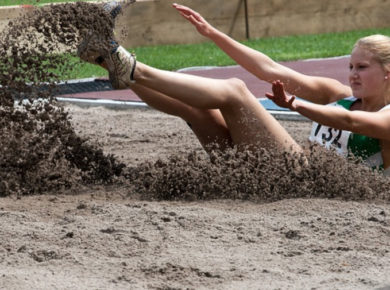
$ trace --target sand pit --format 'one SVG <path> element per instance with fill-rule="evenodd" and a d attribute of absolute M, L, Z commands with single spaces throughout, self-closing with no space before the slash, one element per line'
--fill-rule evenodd
<path fill-rule="evenodd" d="M 314 198 L 292 199 L 263 203 L 239 200 L 177 201 L 144 201 L 126 186 L 85 186 L 68 191 L 42 195 L 2 198 L 0 208 L 0 265 L 0 289 L 378 289 L 389 285 L 390 204 L 384 201 L 348 201 Z M 137 109 L 117 111 L 100 108 L 82 108 L 68 106 L 78 134 L 99 142 L 106 153 L 111 153 L 127 164 L 140 164 L 147 160 L 153 161 L 187 150 L 203 152 L 183 121 L 151 110 Z M 311 124 L 304 122 L 285 122 L 286 127 L 299 140 L 305 140 Z"/>
<path fill-rule="evenodd" d="M 257 152 L 231 152 L 206 154 L 184 121 L 147 109 L 113 110 L 102 108 L 83 108 L 55 103 L 50 86 L 42 88 L 42 81 L 54 82 L 59 76 L 52 73 L 52 68 L 67 68 L 67 58 L 49 53 L 60 47 L 71 53 L 82 36 L 83 30 L 93 23 L 93 28 L 110 38 L 113 23 L 100 7 L 80 3 L 75 6 L 49 7 L 12 24 L 8 34 L 2 36 L 0 90 L 0 236 L 0 289 L 314 289 L 388 289 L 390 285 L 389 272 L 390 218 L 389 180 L 352 160 L 347 161 L 308 146 L 308 166 L 301 167 L 300 158 L 261 149 Z M 284 121 L 283 125 L 299 143 L 305 144 L 311 123 Z M 15 105 L 14 101 L 27 97 L 30 102 Z M 42 45 L 42 37 L 52 40 Z M 25 27 L 29 29 L 27 34 L 20 33 Z"/>

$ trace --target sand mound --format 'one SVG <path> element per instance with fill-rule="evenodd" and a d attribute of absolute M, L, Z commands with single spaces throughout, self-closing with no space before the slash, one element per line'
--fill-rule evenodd
<path fill-rule="evenodd" d="M 359 160 L 352 158 L 348 160 L 318 146 L 311 146 L 308 150 L 308 165 L 306 165 L 303 156 L 292 156 L 288 153 L 283 153 L 262 149 L 258 151 L 240 151 L 233 149 L 223 152 L 213 152 L 209 158 L 195 152 L 185 155 L 174 155 L 168 160 L 142 164 L 130 170 L 128 176 L 132 183 L 137 187 L 135 191 L 141 193 L 143 197 L 162 200 L 177 200 L 184 199 L 188 200 L 209 199 L 238 199 L 264 202 L 292 198 L 341 198 L 347 200 L 363 200 L 384 199 L 389 200 L 390 185 L 387 178 L 385 178 L 379 173 L 359 164 Z"/>

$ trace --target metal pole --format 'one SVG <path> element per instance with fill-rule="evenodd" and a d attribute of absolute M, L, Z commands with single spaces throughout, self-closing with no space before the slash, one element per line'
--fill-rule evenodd
<path fill-rule="evenodd" d="M 236 24 L 237 19 L 239 15 L 240 10 L 242 5 L 243 0 L 239 0 L 238 3 L 238 5 L 234 15 L 233 20 L 230 26 L 230 28 L 228 34 L 230 36 L 232 36 L 232 33 Z"/>
<path fill-rule="evenodd" d="M 246 38 L 249 39 L 250 37 L 249 28 L 249 24 L 248 9 L 247 0 L 244 0 L 245 17 L 245 21 L 246 33 Z"/>

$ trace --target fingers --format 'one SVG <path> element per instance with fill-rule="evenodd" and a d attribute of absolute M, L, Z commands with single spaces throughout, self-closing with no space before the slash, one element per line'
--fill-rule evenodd
<path fill-rule="evenodd" d="M 193 16 L 195 19 L 200 20 L 202 19 L 201 15 L 195 11 L 188 7 L 182 5 L 176 4 L 178 3 L 173 3 L 172 6 L 179 11 L 181 15 L 185 17 L 185 15 L 189 16 Z M 187 16 L 186 18 L 188 19 Z"/>
<path fill-rule="evenodd" d="M 179 11 L 179 12 L 183 18 L 184 17 L 187 20 L 194 26 L 195 26 L 198 31 L 202 34 L 204 33 L 204 26 L 205 24 L 203 19 L 201 18 L 196 18 L 195 15 L 191 14 L 186 14 L 185 12 Z"/>
<path fill-rule="evenodd" d="M 266 93 L 265 96 L 270 99 L 273 100 L 277 99 L 278 98 L 285 98 L 285 96 L 283 84 L 281 81 L 277 80 L 272 82 L 272 90 L 273 94 L 269 93 Z"/>
<path fill-rule="evenodd" d="M 282 107 L 289 108 L 293 110 L 296 110 L 294 102 L 296 98 L 295 96 L 287 96 L 285 91 L 284 88 L 284 84 L 279 80 L 272 82 L 272 90 L 273 94 L 267 93 L 265 95 L 267 98 L 271 100 L 278 105 Z"/>
<path fill-rule="evenodd" d="M 179 12 L 181 15 L 183 17 L 189 21 L 194 25 L 196 25 L 200 23 L 192 16 L 194 15 L 189 15 L 182 12 Z"/>
<path fill-rule="evenodd" d="M 274 94 L 275 95 L 283 97 L 285 96 L 284 85 L 280 80 L 275 80 L 277 81 L 272 82 L 272 90 Z"/>
<path fill-rule="evenodd" d="M 197 14 L 196 12 L 188 7 L 174 3 L 171 5 L 180 12 L 182 13 L 189 14 Z"/>
<path fill-rule="evenodd" d="M 182 16 L 186 19 L 187 19 L 188 21 L 190 16 L 182 12 L 179 12 L 181 16 Z"/>
<path fill-rule="evenodd" d="M 186 6 L 177 4 L 178 3 L 173 3 L 172 6 L 178 10 L 180 11 L 195 12 L 195 11 L 190 8 Z"/>
<path fill-rule="evenodd" d="M 195 26 L 198 26 L 200 24 L 197 20 L 197 19 L 194 18 L 193 15 L 188 15 L 181 13 L 180 14 L 192 24 Z"/>
<path fill-rule="evenodd" d="M 198 24 L 197 20 L 191 15 L 187 18 L 193 25 L 197 26 Z"/>
<path fill-rule="evenodd" d="M 292 106 L 292 105 L 295 100 L 295 96 L 291 96 L 290 101 L 289 99 L 288 103 L 290 106 L 291 108 Z"/>
<path fill-rule="evenodd" d="M 290 110 L 295 111 L 297 111 L 297 105 L 296 103 L 298 102 L 295 102 L 296 98 L 295 96 L 291 96 L 291 97 L 288 103 L 289 105 Z"/>

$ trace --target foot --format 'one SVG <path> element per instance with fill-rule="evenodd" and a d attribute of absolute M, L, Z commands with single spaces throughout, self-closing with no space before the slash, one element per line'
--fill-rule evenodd
<path fill-rule="evenodd" d="M 78 47 L 77 54 L 82 60 L 93 64 L 100 65 L 107 69 L 109 73 L 109 76 L 113 89 L 124 89 L 134 82 L 134 74 L 136 63 L 135 55 L 131 54 L 126 50 L 114 41 L 109 42 L 96 33 L 90 30 L 86 35 Z M 113 1 L 103 5 L 103 8 L 114 18 L 120 13 L 121 7 L 117 2 Z"/>
<path fill-rule="evenodd" d="M 85 37 L 82 43 L 79 45 L 77 54 L 82 59 L 90 63 L 100 65 L 107 69 L 109 73 L 109 78 L 114 89 L 124 89 L 134 82 L 134 74 L 136 63 L 136 57 L 114 41 L 109 44 L 105 44 L 106 41 L 102 40 L 97 33 L 88 33 Z"/>
<path fill-rule="evenodd" d="M 100 65 L 104 62 L 104 59 L 107 55 L 106 51 L 111 49 L 107 49 L 107 47 L 103 47 L 101 43 L 104 43 L 103 39 L 96 34 L 89 30 L 86 34 L 80 44 L 77 48 L 77 54 L 81 59 L 85 61 L 93 64 Z M 106 3 L 102 6 L 105 11 L 110 14 L 113 20 L 118 16 L 121 11 L 122 7 L 119 3 L 115 1 L 111 1 Z"/>
<path fill-rule="evenodd" d="M 92 31 L 88 31 L 84 37 L 82 41 L 77 48 L 77 56 L 83 60 L 90 63 L 97 65 L 102 65 L 104 61 L 108 54 L 108 48 L 102 45 L 105 41 L 96 33 Z"/>
<path fill-rule="evenodd" d="M 103 9 L 109 13 L 114 20 L 120 13 L 122 8 L 122 7 L 117 1 L 112 1 L 103 4 Z"/>
<path fill-rule="evenodd" d="M 135 82 L 134 79 L 134 74 L 136 66 L 136 59 L 135 55 L 130 53 L 125 49 L 121 46 L 118 46 L 105 60 L 109 73 L 109 77 L 111 84 L 114 89 L 124 89 L 128 88 L 131 84 Z"/>

